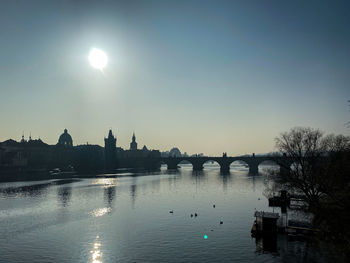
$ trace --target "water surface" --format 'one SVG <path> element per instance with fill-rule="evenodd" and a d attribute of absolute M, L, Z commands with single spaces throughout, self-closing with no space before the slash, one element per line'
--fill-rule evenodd
<path fill-rule="evenodd" d="M 233 168 L 229 175 L 222 175 L 215 165 L 207 165 L 203 172 L 193 172 L 190 166 L 183 165 L 178 171 L 170 172 L 164 169 L 156 173 L 121 173 L 119 178 L 87 178 L 24 182 L 0 183 L 0 262 L 190 262 L 306 262 L 307 258 L 316 259 L 318 255 L 305 242 L 289 242 L 283 237 L 279 237 L 276 252 L 264 251 L 262 241 L 257 242 L 250 235 L 255 209 L 259 210 L 272 211 L 267 206 L 267 200 L 263 195 L 265 176 L 249 176 L 247 168 L 238 166 Z M 191 215 L 197 213 L 197 217 Z"/>

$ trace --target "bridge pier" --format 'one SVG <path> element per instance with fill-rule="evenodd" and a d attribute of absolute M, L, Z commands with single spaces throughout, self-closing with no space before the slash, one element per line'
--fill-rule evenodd
<path fill-rule="evenodd" d="M 230 164 L 220 164 L 220 171 L 223 173 L 228 173 L 230 170 Z"/>
<path fill-rule="evenodd" d="M 194 163 L 192 164 L 193 166 L 193 170 L 196 171 L 202 171 L 203 169 L 203 163 Z"/>
<path fill-rule="evenodd" d="M 167 166 L 168 166 L 167 169 L 169 170 L 173 170 L 177 169 L 177 163 L 168 163 Z"/>
<path fill-rule="evenodd" d="M 169 165 L 168 163 L 168 170 L 176 170 L 177 168 L 177 164 L 171 164 Z"/>
<path fill-rule="evenodd" d="M 249 174 L 257 175 L 259 172 L 258 168 L 258 164 L 254 164 L 256 163 L 252 164 L 249 164 Z"/>

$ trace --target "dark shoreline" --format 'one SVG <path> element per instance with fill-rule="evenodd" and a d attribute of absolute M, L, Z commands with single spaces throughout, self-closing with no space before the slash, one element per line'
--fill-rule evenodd
<path fill-rule="evenodd" d="M 53 175 L 45 171 L 45 172 L 34 173 L 28 172 L 18 172 L 4 173 L 0 173 L 0 183 L 12 182 L 27 181 L 39 181 L 43 180 L 64 179 L 72 179 L 95 178 L 114 178 L 121 177 L 138 176 L 138 173 L 148 173 L 152 174 L 156 173 L 160 171 L 160 169 L 152 170 L 137 169 L 127 168 L 122 168 L 124 169 L 119 169 L 114 172 L 116 173 L 110 173 L 103 171 L 88 173 L 81 173 L 67 174 Z"/>

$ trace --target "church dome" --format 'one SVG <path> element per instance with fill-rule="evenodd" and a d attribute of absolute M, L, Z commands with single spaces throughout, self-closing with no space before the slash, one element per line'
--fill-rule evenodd
<path fill-rule="evenodd" d="M 180 157 L 182 156 L 180 150 L 177 148 L 175 147 L 171 149 L 169 153 L 169 156 L 174 157 Z"/>
<path fill-rule="evenodd" d="M 73 146 L 73 143 L 72 138 L 68 132 L 67 129 L 64 129 L 64 133 L 60 135 L 58 142 L 59 145 L 69 146 Z"/>

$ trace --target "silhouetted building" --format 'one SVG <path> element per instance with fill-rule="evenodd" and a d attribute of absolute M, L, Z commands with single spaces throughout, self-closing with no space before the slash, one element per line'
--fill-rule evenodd
<path fill-rule="evenodd" d="M 58 145 L 64 145 L 62 146 L 72 147 L 73 145 L 72 137 L 69 134 L 67 130 L 68 129 L 64 129 L 64 133 L 60 136 L 58 141 Z"/>
<path fill-rule="evenodd" d="M 79 145 L 74 147 L 74 157 L 72 158 L 73 166 L 77 172 L 82 173 L 94 173 L 103 171 L 106 167 L 105 156 L 105 148 L 98 145 L 84 144 L 86 145 Z M 110 163 L 109 169 L 112 171 L 115 163 Z"/>
<path fill-rule="evenodd" d="M 9 140 L 0 143 L 0 173 L 8 174 L 27 173 L 42 171 L 43 173 L 58 169 L 62 171 L 74 169 L 77 173 L 91 173 L 102 172 L 105 170 L 113 172 L 117 168 L 140 168 L 151 169 L 158 168 L 159 164 L 160 152 L 155 150 L 148 150 L 146 146 L 141 149 L 137 149 L 136 137 L 134 133 L 130 146 L 131 150 L 125 150 L 120 147 L 116 147 L 117 143 L 117 138 L 113 135 L 112 130 L 109 130 L 108 137 L 103 139 L 105 143 L 104 148 L 98 145 L 83 145 L 73 146 L 73 141 L 66 128 L 63 134 L 61 134 L 56 145 L 49 145 L 38 139 L 32 139 L 26 140 L 23 135 L 21 141 Z"/>
<path fill-rule="evenodd" d="M 125 150 L 119 147 L 115 148 L 117 149 L 116 166 L 119 168 L 139 168 L 152 169 L 159 168 L 159 164 L 160 152 L 156 150 L 150 150 L 145 146 L 141 149 L 137 149 L 137 145 L 136 138 L 135 134 L 133 132 L 132 141 L 130 144 L 130 150 Z"/>
<path fill-rule="evenodd" d="M 132 140 L 132 142 L 130 144 L 130 150 L 137 150 L 137 145 L 135 133 L 133 133 Z"/>
<path fill-rule="evenodd" d="M 51 146 L 43 142 L 39 139 L 35 140 L 30 140 L 26 141 L 23 135 L 20 142 L 15 141 L 11 139 L 0 143 L 1 155 L 1 159 L 0 166 L 9 168 L 14 167 L 46 168 L 54 159 L 53 152 Z"/>
<path fill-rule="evenodd" d="M 111 129 L 109 132 L 108 137 L 104 139 L 105 143 L 105 165 L 107 170 L 112 170 L 116 168 L 116 144 L 117 140 L 114 136 Z"/>
<path fill-rule="evenodd" d="M 171 149 L 169 153 L 169 156 L 172 157 L 181 157 L 182 155 L 180 151 L 177 147 L 175 147 Z"/>
<path fill-rule="evenodd" d="M 186 152 L 182 154 L 180 150 L 176 147 L 174 147 L 169 151 L 161 152 L 161 156 L 164 157 L 188 157 L 190 156 Z"/>

